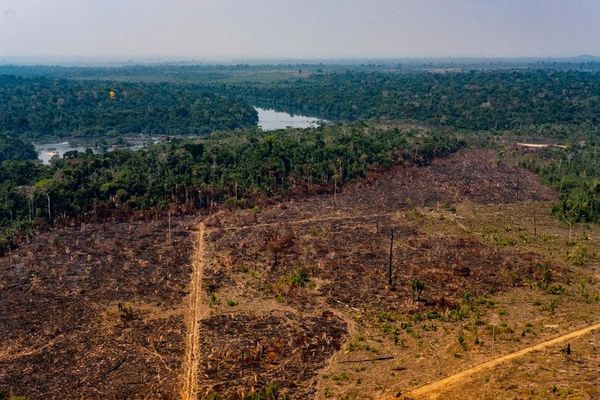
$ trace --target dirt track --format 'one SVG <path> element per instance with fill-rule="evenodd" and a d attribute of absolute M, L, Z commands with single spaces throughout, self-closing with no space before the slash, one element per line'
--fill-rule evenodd
<path fill-rule="evenodd" d="M 523 356 L 534 351 L 542 350 L 548 347 L 562 343 L 566 341 L 580 337 L 600 328 L 600 322 L 555 338 L 491 360 L 473 367 L 441 380 L 431 383 L 408 392 L 403 395 L 402 399 L 438 399 L 442 391 L 448 387 L 456 384 L 468 378 L 477 373 L 496 366 L 500 364 Z M 398 397 L 392 396 L 388 396 L 389 399 Z"/>
<path fill-rule="evenodd" d="M 193 258 L 193 269 L 190 282 L 189 303 L 189 310 L 186 323 L 187 329 L 185 353 L 183 367 L 183 386 L 181 396 L 183 400 L 191 400 L 197 398 L 197 373 L 200 353 L 199 346 L 199 321 L 206 313 L 203 307 L 201 296 L 201 286 L 204 267 L 205 239 L 204 241 L 205 227 L 203 221 L 199 226 L 195 244 L 196 246 Z"/>

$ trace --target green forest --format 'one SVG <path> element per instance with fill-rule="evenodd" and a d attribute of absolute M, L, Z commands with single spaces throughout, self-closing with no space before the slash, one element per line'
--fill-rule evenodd
<path fill-rule="evenodd" d="M 258 120 L 255 109 L 242 101 L 235 101 L 220 95 L 208 93 L 196 85 L 108 82 L 65 80 L 42 78 L 26 78 L 5 75 L 0 77 L 0 132 L 15 137 L 25 137 L 35 139 L 57 137 L 94 136 L 116 136 L 124 134 L 204 134 L 217 130 L 228 130 L 255 126 Z"/>
<path fill-rule="evenodd" d="M 384 168 L 400 162 L 426 163 L 433 158 L 455 151 L 465 144 L 452 135 L 424 134 L 419 131 L 404 131 L 380 128 L 361 123 L 347 126 L 325 126 L 310 130 L 295 129 L 265 132 L 256 129 L 210 135 L 202 139 L 173 139 L 169 142 L 150 146 L 140 151 L 121 150 L 100 155 L 72 152 L 48 165 L 26 160 L 6 160 L 0 167 L 0 219 L 3 224 L 3 248 L 9 246 L 15 233 L 59 220 L 94 218 L 137 210 L 176 208 L 205 208 L 217 203 L 235 207 L 250 207 L 262 198 L 275 199 L 284 195 L 332 190 L 334 184 L 365 176 L 370 170 Z"/>
<path fill-rule="evenodd" d="M 571 222 L 600 222 L 600 142 L 595 138 L 591 138 L 586 142 L 573 142 L 567 149 L 547 149 L 544 156 L 545 160 L 544 165 L 535 169 L 544 181 L 558 191 L 560 198 L 553 210 L 558 216 Z"/>
<path fill-rule="evenodd" d="M 592 128 L 600 122 L 600 74 L 580 71 L 530 70 L 507 71 L 471 71 L 464 73 L 421 73 L 349 72 L 316 73 L 307 78 L 268 82 L 248 82 L 240 84 L 221 84 L 212 86 L 214 91 L 245 99 L 259 105 L 272 107 L 336 121 L 350 121 L 366 119 L 393 120 L 402 120 L 438 126 L 448 126 L 469 131 L 488 130 L 496 131 L 529 128 L 547 124 L 586 126 Z"/>
<path fill-rule="evenodd" d="M 434 157 L 453 152 L 465 144 L 455 133 L 481 146 L 484 135 L 550 137 L 568 144 L 567 148 L 546 149 L 539 160 L 527 164 L 561 194 L 555 208 L 556 215 L 571 222 L 597 222 L 600 218 L 600 167 L 597 155 L 600 114 L 600 74 L 566 69 L 478 70 L 448 73 L 383 71 L 373 67 L 349 68 L 313 66 L 262 69 L 258 67 L 236 66 L 219 71 L 210 68 L 132 67 L 122 71 L 136 82 L 95 80 L 119 75 L 118 69 L 75 69 L 82 80 L 57 78 L 75 73 L 68 69 L 42 69 L 49 77 L 35 77 L 32 68 L 23 69 L 29 77 L 0 75 L 0 214 L 5 247 L 9 246 L 14 235 L 50 223 L 170 207 L 190 209 L 205 208 L 217 203 L 249 208 L 260 199 L 331 190 L 334 184 L 365 176 L 369 171 L 405 161 L 425 163 Z M 113 137 L 129 133 L 205 135 L 202 139 L 172 139 L 136 152 L 123 150 L 97 155 L 72 152 L 46 166 L 35 160 L 36 152 L 27 140 L 71 136 Z M 256 127 L 258 115 L 250 103 L 325 118 L 333 123 L 316 129 L 263 132 Z M 407 122 L 430 126 L 433 135 L 384 127 L 387 120 Z M 146 82 L 159 80 L 162 72 L 169 75 L 169 83 Z M 19 67 L 8 68 L 18 74 Z"/>

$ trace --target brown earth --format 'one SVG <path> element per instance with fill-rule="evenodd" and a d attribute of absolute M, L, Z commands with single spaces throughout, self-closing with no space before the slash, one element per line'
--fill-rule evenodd
<path fill-rule="evenodd" d="M 585 303 L 577 289 L 581 276 L 547 249 L 560 247 L 540 234 L 521 246 L 485 207 L 505 205 L 517 212 L 533 202 L 552 200 L 556 194 L 539 184 L 534 175 L 497 162 L 493 151 L 467 150 L 435 161 L 429 167 L 401 166 L 346 186 L 341 193 L 286 201 L 260 209 L 219 212 L 206 219 L 201 252 L 197 233 L 199 221 L 193 218 L 174 218 L 169 236 L 166 220 L 97 224 L 42 234 L 0 261 L 0 386 L 10 393 L 39 398 L 166 398 L 190 397 L 243 399 L 247 394 L 267 388 L 292 398 L 367 398 L 392 391 L 415 388 L 486 359 L 498 351 L 514 350 L 557 333 L 543 327 L 555 321 L 562 327 L 580 323 L 595 305 L 593 284 L 586 285 Z M 387 274 L 391 229 L 396 233 L 392 252 L 393 274 L 390 287 Z M 548 202 L 532 206 L 540 222 L 548 211 Z M 410 285 L 416 278 L 424 283 L 424 291 L 414 294 Z M 500 320 L 494 347 L 490 348 L 494 320 Z M 485 221 L 496 230 L 479 228 L 478 221 Z M 558 223 L 550 216 L 545 222 L 554 229 Z M 527 320 L 537 313 L 540 319 Z"/>
<path fill-rule="evenodd" d="M 171 222 L 171 242 L 167 240 L 168 222 L 164 218 L 160 220 L 86 225 L 78 229 L 66 229 L 40 234 L 8 256 L 0 258 L 0 292 L 0 386 L 7 392 L 33 398 L 177 398 L 185 328 L 181 306 L 188 284 L 194 220 L 190 218 L 174 218 Z"/>
<path fill-rule="evenodd" d="M 364 398 L 366 393 L 374 394 L 382 389 L 368 376 L 355 380 L 342 371 L 356 363 L 395 363 L 398 356 L 389 354 L 410 345 L 411 319 L 421 314 L 436 319 L 426 325 L 432 330 L 441 320 L 450 327 L 474 314 L 478 303 L 488 304 L 490 296 L 515 291 L 528 291 L 543 285 L 544 271 L 549 271 L 555 284 L 568 280 L 568 273 L 561 265 L 549 262 L 539 253 L 497 246 L 464 230 L 450 234 L 425 231 L 420 228 L 428 218 L 423 212 L 438 210 L 452 217 L 455 202 L 462 201 L 483 204 L 502 204 L 517 201 L 531 202 L 554 199 L 556 194 L 539 184 L 535 175 L 496 162 L 494 153 L 487 151 L 465 151 L 440 160 L 427 167 L 398 167 L 384 174 L 347 186 L 340 194 L 316 196 L 302 201 L 293 200 L 258 210 L 219 213 L 208 218 L 206 223 L 210 230 L 206 240 L 211 253 L 209 266 L 205 270 L 205 287 L 214 315 L 246 319 L 248 314 L 277 326 L 282 323 L 270 315 L 274 312 L 311 318 L 326 310 L 340 316 L 349 328 L 342 347 L 330 360 L 324 370 L 339 372 L 323 374 L 317 386 L 319 398 Z M 218 373 L 205 373 L 204 381 L 207 387 L 225 393 L 248 390 L 248 383 L 238 378 L 245 372 L 240 362 L 243 346 L 227 348 L 228 359 L 219 351 L 209 357 L 226 362 L 211 364 Z M 254 320 L 235 326 L 233 338 L 227 323 L 203 325 L 201 337 L 210 341 L 201 347 L 208 351 L 239 341 L 236 337 L 262 338 L 261 329 L 270 332 L 271 327 L 258 328 Z M 250 386 L 255 388 L 278 382 L 292 398 L 305 398 L 307 391 L 298 390 L 313 381 L 284 373 L 269 380 L 260 374 Z M 395 233 L 392 287 L 388 281 L 387 270 L 391 228 Z M 408 284 L 415 279 L 423 281 L 426 289 L 416 297 Z M 334 395 L 326 382 L 339 386 L 348 385 L 348 391 Z M 259 351 L 258 365 L 268 365 L 268 358 Z M 323 362 L 314 361 L 311 366 L 316 374 Z"/>
<path fill-rule="evenodd" d="M 363 214 L 372 215 L 410 209 L 416 207 L 429 207 L 438 206 L 444 203 L 457 203 L 467 201 L 480 204 L 496 204 L 535 201 L 546 201 L 556 199 L 556 193 L 551 189 L 541 184 L 535 174 L 523 169 L 516 169 L 512 166 L 498 160 L 496 153 L 490 150 L 462 150 L 452 155 L 434 160 L 429 166 L 399 165 L 386 172 L 373 172 L 366 179 L 345 185 L 336 196 L 330 194 L 286 201 L 272 207 L 265 208 L 258 214 L 250 212 L 240 212 L 233 216 L 228 216 L 227 224 L 243 225 L 265 223 L 281 223 L 312 218 L 327 215 L 346 217 Z M 218 216 L 211 221 L 217 228 L 221 223 Z"/>
<path fill-rule="evenodd" d="M 214 382 L 205 388 L 205 393 L 217 392 L 227 398 L 243 397 L 244 393 L 249 393 L 273 383 L 277 383 L 283 386 L 285 392 L 297 398 L 309 398 L 314 396 L 316 389 L 316 373 L 325 363 L 335 350 L 339 349 L 346 333 L 346 324 L 329 311 L 317 316 L 305 316 L 275 310 L 267 315 L 259 316 L 243 313 L 216 315 L 203 321 L 200 345 L 202 351 L 200 373 L 200 382 Z"/>

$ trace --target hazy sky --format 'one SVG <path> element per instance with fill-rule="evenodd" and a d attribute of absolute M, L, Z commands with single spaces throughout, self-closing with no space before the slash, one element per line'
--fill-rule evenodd
<path fill-rule="evenodd" d="M 563 56 L 583 54 L 600 55 L 600 0 L 286 0 L 0 0 L 0 58 L 27 56 L 114 56 L 132 58 L 144 56 L 163 56 L 175 59 L 207 59 L 234 57 L 268 58 L 275 57 L 310 58 L 366 57 L 513 56 Z"/>

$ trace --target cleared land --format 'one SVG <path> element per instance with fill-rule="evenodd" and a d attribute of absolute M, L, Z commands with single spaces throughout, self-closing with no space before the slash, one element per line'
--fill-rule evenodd
<path fill-rule="evenodd" d="M 454 386 L 461 384 L 468 379 L 487 370 L 516 359 L 523 358 L 532 352 L 544 350 L 549 347 L 555 346 L 578 339 L 583 336 L 591 334 L 600 328 L 600 323 L 598 323 L 557 337 L 500 357 L 495 358 L 446 378 L 426 385 L 411 391 L 404 396 L 405 399 L 414 398 L 424 398 L 426 397 L 435 399 L 441 396 L 443 391 L 450 389 Z M 572 351 L 569 343 L 569 355 Z"/>
<path fill-rule="evenodd" d="M 185 338 L 185 302 L 191 268 L 191 258 L 196 220 L 189 218 L 172 218 L 170 240 L 167 219 L 126 223 L 89 224 L 85 226 L 43 233 L 11 254 L 0 259 L 0 292 L 0 386 L 7 392 L 32 398 L 155 398 L 178 399 Z"/>
<path fill-rule="evenodd" d="M 551 338 L 595 320 L 598 297 L 596 280 L 590 273 L 595 267 L 596 228 L 578 227 L 568 242 L 568 229 L 548 213 L 555 193 L 540 185 L 535 176 L 499 162 L 491 151 L 465 151 L 436 161 L 429 167 L 401 167 L 350 186 L 336 196 L 318 196 L 254 210 L 222 213 L 207 219 L 211 230 L 208 240 L 213 256 L 206 283 L 214 315 L 262 315 L 275 311 L 311 315 L 325 310 L 342 319 L 348 332 L 339 350 L 334 353 L 316 379 L 316 398 L 363 399 L 401 393 L 504 354 Z M 292 398 L 305 398 L 315 380 L 304 380 L 273 367 L 279 374 L 271 374 L 266 358 L 257 357 L 261 366 L 258 386 L 277 381 Z M 204 376 L 205 389 L 229 394 L 248 385 L 236 380 L 225 381 L 207 371 Z M 393 288 L 388 285 L 389 233 L 393 227 L 396 238 L 393 248 Z M 202 337 L 220 336 L 227 329 L 218 324 L 205 328 Z M 228 369 L 240 373 L 241 364 L 223 363 L 218 370 L 224 375 Z M 410 284 L 417 279 L 425 284 L 421 293 L 414 293 Z M 255 327 L 236 327 L 248 331 L 248 337 L 261 337 Z M 316 372 L 323 364 L 318 360 L 307 360 Z"/>
<path fill-rule="evenodd" d="M 66 396 L 92 398 L 242 398 L 254 392 L 276 392 L 294 399 L 363 399 L 397 396 L 491 360 L 584 327 L 598 320 L 599 287 L 597 281 L 600 229 L 592 226 L 576 226 L 572 230 L 548 213 L 556 194 L 539 184 L 535 176 L 497 160 L 494 152 L 469 149 L 436 161 L 427 167 L 401 166 L 349 185 L 336 195 L 320 195 L 247 210 L 220 211 L 200 221 L 196 218 L 175 218 L 169 235 L 167 220 L 89 225 L 42 234 L 0 261 L 1 287 L 0 310 L 0 388 L 35 398 Z M 574 352 L 569 357 L 552 346 L 468 377 L 458 389 L 451 387 L 438 398 L 483 398 L 484 393 L 514 392 L 524 398 L 545 399 L 556 393 L 576 393 L 582 398 L 594 398 L 593 379 L 599 380 L 595 334 L 570 341 Z M 392 285 L 388 276 L 391 229 L 395 234 L 392 250 Z M 532 372 L 544 377 L 543 383 L 531 382 Z M 511 364 L 519 365 L 516 374 L 509 373 Z M 554 389 L 555 371 L 562 371 Z"/>

